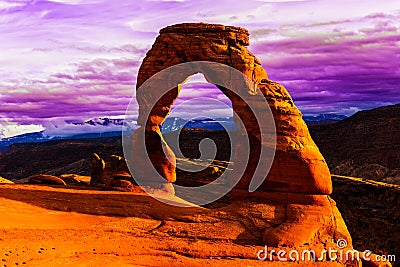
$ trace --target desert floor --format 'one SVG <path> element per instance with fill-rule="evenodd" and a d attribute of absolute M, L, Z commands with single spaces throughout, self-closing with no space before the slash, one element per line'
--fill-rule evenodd
<path fill-rule="evenodd" d="M 198 207 L 186 208 L 173 207 L 162 203 L 143 193 L 126 193 L 33 185 L 10 185 L 0 185 L 0 266 L 145 266 L 292 266 L 293 263 L 259 261 L 256 256 L 258 251 L 264 247 L 253 245 L 241 244 L 227 238 L 234 233 L 215 232 L 209 227 L 209 223 L 202 225 L 202 214 L 206 209 Z M 196 216 L 198 222 L 193 221 L 174 223 L 174 218 L 178 217 L 185 218 L 185 216 L 191 217 Z M 324 266 L 324 263 L 317 264 L 304 262 L 301 266 Z"/>

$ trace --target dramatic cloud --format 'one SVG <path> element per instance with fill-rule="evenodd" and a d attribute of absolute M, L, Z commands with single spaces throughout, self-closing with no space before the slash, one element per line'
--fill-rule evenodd
<path fill-rule="evenodd" d="M 400 103 L 400 30 L 399 26 L 400 18 L 397 11 L 397 15 L 376 14 L 352 20 L 346 20 L 318 25 L 287 25 L 277 30 L 284 38 L 273 40 L 266 39 L 251 46 L 253 51 L 258 54 L 265 66 L 271 79 L 280 81 L 288 88 L 302 112 L 309 114 L 332 112 L 350 115 L 361 109 L 367 109 L 383 105 Z M 329 26 L 333 29 L 329 32 L 313 31 L 309 28 Z M 348 30 L 343 27 L 348 24 L 360 24 L 362 22 L 362 27 L 357 30 Z M 276 33 L 264 31 L 268 36 Z"/>
<path fill-rule="evenodd" d="M 349 115 L 359 110 L 400 102 L 399 86 L 400 82 L 400 3 L 396 0 L 336 1 L 333 8 L 331 1 L 314 0 L 304 1 L 257 0 L 238 2 L 233 5 L 227 0 L 182 1 L 66 0 L 24 0 L 14 1 L 0 0 L 0 119 L 2 117 L 0 137 L 46 127 L 49 131 L 53 125 L 61 126 L 65 121 L 77 119 L 84 120 L 99 117 L 123 116 L 134 93 L 137 72 L 141 62 L 161 28 L 174 23 L 202 21 L 242 26 L 248 28 L 251 34 L 251 51 L 260 58 L 268 72 L 270 78 L 284 84 L 292 95 L 297 105 L 305 114 L 336 113 Z M 206 85 L 203 81 L 185 85 L 175 105 L 175 115 L 190 117 L 197 114 L 224 115 L 229 114 L 230 101 L 213 85 Z"/>

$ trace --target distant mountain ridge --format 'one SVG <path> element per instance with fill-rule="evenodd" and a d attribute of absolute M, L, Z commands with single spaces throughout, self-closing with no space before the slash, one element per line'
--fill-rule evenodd
<path fill-rule="evenodd" d="M 348 116 L 335 114 L 320 114 L 316 116 L 303 116 L 303 119 L 307 122 L 314 121 L 329 120 L 333 120 L 340 121 L 344 119 L 348 118 Z"/>
<path fill-rule="evenodd" d="M 97 118 L 86 121 L 66 121 L 67 125 L 71 125 L 73 127 L 77 127 L 75 131 L 79 131 L 82 133 L 60 133 L 62 129 L 58 130 L 58 133 L 49 133 L 45 130 L 43 131 L 24 134 L 6 138 L 0 138 L 0 152 L 7 150 L 10 145 L 17 143 L 33 143 L 44 142 L 52 140 L 71 139 L 96 138 L 118 136 L 122 135 L 122 128 L 124 124 L 124 119 Z M 234 121 L 233 117 L 207 118 L 184 119 L 179 117 L 167 117 L 160 130 L 164 133 L 173 132 L 182 128 L 191 129 L 220 130 L 226 130 L 230 131 L 238 129 Z M 304 116 L 303 118 L 307 124 L 314 125 L 321 125 L 334 123 L 347 117 L 343 115 L 331 114 L 321 114 L 317 116 Z M 78 127 L 82 125 L 82 129 Z M 87 129 L 88 125 L 91 128 Z M 121 130 L 116 130 L 117 128 Z"/>
<path fill-rule="evenodd" d="M 309 125 L 321 125 L 332 124 L 345 119 L 348 118 L 348 117 L 344 115 L 332 114 L 320 114 L 317 116 L 303 116 L 303 120 Z"/>
<path fill-rule="evenodd" d="M 67 125 L 72 125 L 77 127 L 78 133 L 65 134 L 49 133 L 45 130 L 38 132 L 27 133 L 11 137 L 0 138 L 0 152 L 6 151 L 12 144 L 25 143 L 36 143 L 49 141 L 54 140 L 71 139 L 94 138 L 98 138 L 116 136 L 120 136 L 121 134 L 122 128 L 124 121 L 123 119 L 97 118 L 86 121 L 66 121 Z M 92 126 L 94 127 L 88 131 L 86 127 L 81 131 L 78 126 Z M 118 126 L 121 130 L 117 131 L 115 130 Z M 55 128 L 59 128 L 56 125 Z"/>
<path fill-rule="evenodd" d="M 321 125 L 309 127 L 311 135 L 328 163 L 332 173 L 347 176 L 361 177 L 374 180 L 400 184 L 400 104 L 396 104 L 358 112 L 350 117 L 332 125 Z"/>
<path fill-rule="evenodd" d="M 32 143 L 43 142 L 51 140 L 49 137 L 43 134 L 44 130 L 39 132 L 28 133 L 20 135 L 19 135 L 12 137 L 4 138 L 0 139 L 0 152 L 4 151 L 10 146 L 13 144 L 18 143 Z"/>
<path fill-rule="evenodd" d="M 182 128 L 190 129 L 194 129 L 199 128 L 197 129 L 214 130 L 237 130 L 237 127 L 232 117 L 212 118 L 202 118 L 188 119 L 184 119 L 177 117 L 168 117 L 160 128 L 163 133 L 176 131 Z"/>
<path fill-rule="evenodd" d="M 310 133 L 326 160 L 332 173 L 340 175 L 365 178 L 390 183 L 400 184 L 400 104 L 359 112 L 350 117 L 332 124 L 322 125 L 315 125 L 309 124 Z M 67 142 L 96 142 L 104 137 L 121 137 L 121 131 L 108 131 L 108 125 L 123 124 L 122 120 L 114 121 L 106 119 L 88 121 L 87 124 L 101 125 L 99 129 L 104 129 L 104 131 L 95 133 L 87 133 L 69 136 L 50 136 L 43 132 L 31 133 L 9 138 L 0 139 L 0 149 L 5 155 L 8 148 L 14 149 L 24 147 L 25 143 L 29 147 L 36 147 L 36 143 L 53 143 L 48 141 L 66 140 Z M 168 117 L 161 127 L 166 139 L 168 133 L 175 133 L 182 128 L 193 131 L 186 131 L 186 136 L 193 141 L 197 130 L 206 130 L 210 131 L 226 129 L 233 132 L 237 127 L 231 117 L 211 119 L 207 118 L 199 118 L 188 120 L 176 117 Z M 329 114 L 312 117 L 311 122 L 327 119 L 339 119 L 344 117 Z M 187 142 L 190 146 L 194 142 Z M 88 141 L 89 137 L 94 141 Z M 16 146 L 22 143 L 23 146 Z"/>
<path fill-rule="evenodd" d="M 112 125 L 123 126 L 124 122 L 124 119 L 119 119 L 101 118 L 95 118 L 97 119 L 93 119 L 83 122 L 70 122 L 74 125 L 85 125 L 85 124 L 94 126 L 98 125 L 103 126 L 108 126 Z"/>

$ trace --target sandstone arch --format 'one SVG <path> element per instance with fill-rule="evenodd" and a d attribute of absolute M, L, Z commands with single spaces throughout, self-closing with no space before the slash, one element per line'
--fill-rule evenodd
<path fill-rule="evenodd" d="M 249 163 L 243 175 L 238 176 L 234 173 L 231 178 L 240 180 L 232 191 L 233 201 L 226 209 L 242 212 L 242 216 L 250 221 L 251 235 L 264 244 L 274 247 L 305 247 L 318 250 L 334 248 L 337 241 L 343 238 L 348 242 L 348 249 L 352 249 L 351 238 L 334 201 L 328 196 L 332 190 L 330 174 L 325 161 L 311 138 L 300 112 L 296 107 L 286 89 L 279 84 L 269 80 L 260 62 L 246 47 L 249 43 L 249 35 L 246 29 L 211 24 L 195 23 L 170 26 L 163 29 L 143 61 L 138 74 L 136 98 L 139 105 L 139 114 L 138 123 L 141 127 L 134 132 L 132 141 L 128 136 L 128 161 L 136 181 L 149 193 L 157 197 L 154 191 L 166 191 L 171 197 L 174 189 L 171 185 L 176 179 L 175 167 L 176 163 L 175 155 L 163 138 L 159 127 L 168 115 L 172 105 L 178 96 L 180 86 L 190 76 L 196 73 L 203 73 L 207 81 L 216 85 L 231 100 L 234 113 L 239 114 L 235 118 L 241 134 L 248 135 L 250 144 Z M 265 129 L 257 124 L 253 112 L 249 107 L 254 105 L 258 109 L 268 106 L 272 112 L 271 121 L 275 121 L 276 135 L 276 153 L 270 172 L 256 192 L 248 192 L 257 164 L 261 163 L 261 170 L 265 167 L 263 155 L 259 152 L 269 145 L 263 138 L 270 129 Z M 219 69 L 220 64 L 229 65 L 245 79 L 239 80 L 230 80 L 230 74 Z M 234 160 L 247 151 L 239 141 L 236 145 Z M 194 187 L 193 194 L 198 194 L 202 187 Z M 213 64 L 194 64 L 203 61 L 214 62 Z M 174 71 L 166 71 L 170 66 L 174 66 Z M 184 68 L 180 69 L 181 63 L 186 63 Z M 167 93 L 161 87 L 169 88 Z M 194 203 L 201 205 L 201 199 Z M 148 157 L 142 153 L 146 150 Z"/>
<path fill-rule="evenodd" d="M 210 61 L 228 65 L 240 71 L 255 83 L 267 101 L 273 113 L 276 126 L 277 138 L 276 155 L 270 173 L 258 190 L 265 191 L 317 194 L 330 194 L 332 190 L 330 174 L 327 165 L 311 137 L 300 113 L 286 89 L 278 83 L 269 80 L 259 60 L 245 47 L 249 45 L 249 34 L 247 30 L 237 27 L 199 23 L 188 23 L 170 26 L 162 29 L 151 49 L 147 54 L 140 68 L 137 80 L 137 88 L 141 87 L 149 78 L 163 70 L 181 63 L 197 61 Z M 150 91 L 146 90 L 138 91 L 136 97 L 139 104 L 139 113 L 138 124 L 142 127 L 134 133 L 134 143 L 138 141 L 140 132 L 144 133 L 150 158 L 158 172 L 169 182 L 175 182 L 175 155 L 162 138 L 159 127 L 168 115 L 172 105 L 178 96 L 180 86 L 190 75 L 200 72 L 204 74 L 208 82 L 216 84 L 216 79 L 229 79 L 229 77 L 219 77 L 218 69 L 214 70 L 215 76 L 206 74 L 211 72 L 200 69 L 193 69 L 192 72 L 185 72 L 171 73 L 169 77 L 163 77 L 163 81 L 168 81 L 173 89 L 165 95 L 155 104 L 153 95 L 158 90 L 153 86 Z M 263 163 L 263 158 L 259 159 L 259 150 L 262 145 L 260 137 L 262 133 L 254 119 L 254 115 L 249 111 L 245 102 L 221 86 L 217 85 L 220 90 L 225 93 L 232 102 L 232 108 L 243 120 L 245 127 L 239 130 L 247 133 L 251 139 L 249 165 L 235 188 L 247 190 L 255 168 L 258 162 Z M 138 166 L 136 175 L 146 176 L 146 164 L 133 150 L 132 161 Z M 249 95 L 253 94 L 255 89 L 250 86 L 243 85 L 240 90 L 245 90 Z M 239 143 L 236 149 L 236 153 L 241 153 L 241 148 Z"/>

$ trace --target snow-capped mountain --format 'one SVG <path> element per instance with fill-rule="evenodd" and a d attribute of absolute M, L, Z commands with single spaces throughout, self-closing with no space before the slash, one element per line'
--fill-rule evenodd
<path fill-rule="evenodd" d="M 124 119 L 100 118 L 93 119 L 82 121 L 73 120 L 65 121 L 52 121 L 44 125 L 43 125 L 45 129 L 44 133 L 48 135 L 53 137 L 58 136 L 63 138 L 68 137 L 79 135 L 86 135 L 90 134 L 90 138 L 94 134 L 104 133 L 113 132 L 121 132 L 124 124 Z"/>
<path fill-rule="evenodd" d="M 109 126 L 113 125 L 118 126 L 122 126 L 124 122 L 124 119 L 119 119 L 101 118 L 95 118 L 97 119 L 92 119 L 87 121 L 81 122 L 71 122 L 71 124 L 76 125 L 80 125 L 105 126 Z"/>
<path fill-rule="evenodd" d="M 28 133 L 6 138 L 0 138 L 0 152 L 6 150 L 11 145 L 17 143 L 32 143 L 43 142 L 53 140 L 68 139 L 97 138 L 121 135 L 122 128 L 124 121 L 123 119 L 98 118 L 85 121 L 64 121 L 50 124 L 45 126 L 45 130 L 37 132 Z"/>
<path fill-rule="evenodd" d="M 182 128 L 194 129 L 195 128 L 210 130 L 236 130 L 237 126 L 234 121 L 233 117 L 215 118 L 200 118 L 192 119 L 188 120 L 177 117 L 168 117 L 165 121 L 161 127 L 161 131 L 164 133 L 178 130 Z M 321 114 L 317 116 L 303 116 L 304 121 L 308 124 L 328 124 L 343 120 L 348 117 L 344 115 L 332 114 Z"/>
<path fill-rule="evenodd" d="M 236 130 L 237 127 L 232 117 L 217 118 L 211 119 L 213 118 L 200 118 L 192 119 L 188 120 L 177 117 L 168 117 L 165 121 L 161 127 L 161 131 L 164 133 L 178 130 L 182 128 L 191 129 L 200 128 L 198 129 L 213 130 Z"/>
<path fill-rule="evenodd" d="M 318 125 L 331 124 L 345 119 L 348 118 L 348 117 L 344 115 L 332 114 L 321 114 L 317 116 L 303 116 L 303 120 L 309 125 Z"/>
<path fill-rule="evenodd" d="M 15 143 L 31 143 L 42 142 L 51 140 L 51 138 L 43 133 L 45 132 L 43 131 L 39 132 L 28 133 L 20 135 L 19 135 L 12 137 L 4 138 L 0 138 L 0 152 L 5 150 L 11 145 Z"/>
<path fill-rule="evenodd" d="M 317 116 L 303 116 L 303 118 L 306 122 L 311 121 L 332 120 L 336 120 L 339 121 L 347 118 L 348 117 L 344 115 L 332 114 L 320 114 Z"/>
<path fill-rule="evenodd" d="M 124 119 L 99 118 L 83 121 L 65 121 L 62 123 L 47 125 L 44 131 L 28 133 L 12 137 L 4 138 L 0 138 L 0 151 L 5 151 L 11 145 L 15 143 L 28 143 L 43 142 L 51 140 L 68 139 L 97 138 L 115 136 L 121 136 L 124 123 Z M 232 117 L 214 118 L 207 118 L 185 119 L 177 117 L 168 117 L 160 128 L 163 133 L 176 131 L 182 128 L 192 129 L 219 130 L 236 130 L 237 127 Z M 335 123 L 348 117 L 335 114 L 321 114 L 317 116 L 304 116 L 303 119 L 310 125 Z M 129 123 L 129 130 L 132 131 L 138 127 L 135 123 Z"/>

